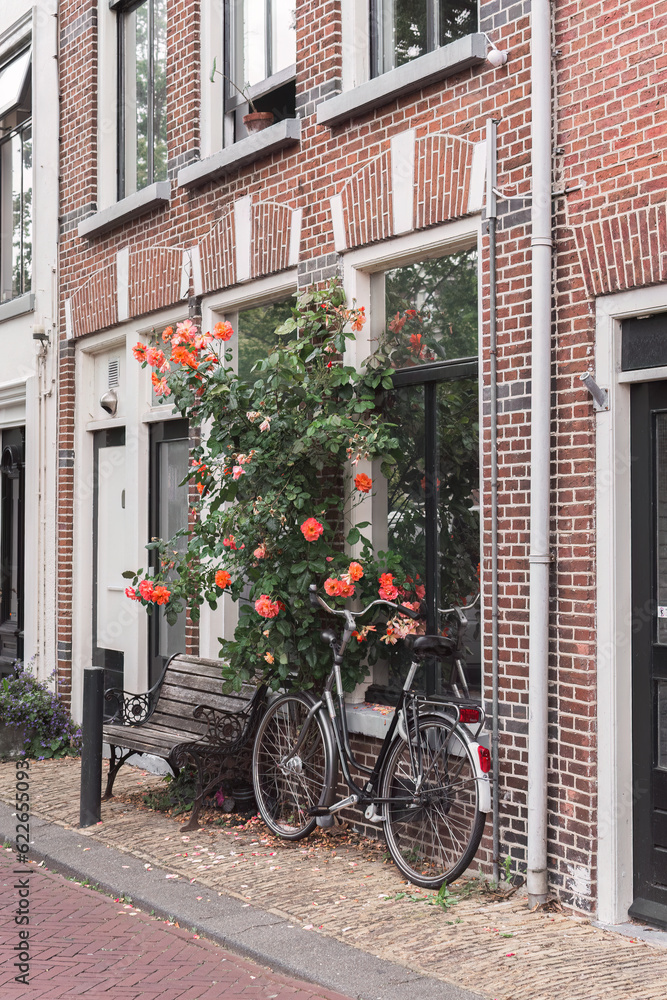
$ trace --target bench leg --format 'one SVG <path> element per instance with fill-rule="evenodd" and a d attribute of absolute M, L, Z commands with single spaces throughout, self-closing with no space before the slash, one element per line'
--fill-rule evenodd
<path fill-rule="evenodd" d="M 127 759 L 139 751 L 129 751 L 124 756 L 116 746 L 110 745 L 111 755 L 109 762 L 109 768 L 106 789 L 101 801 L 109 800 L 112 796 L 112 791 L 115 778 L 120 768 Z"/>

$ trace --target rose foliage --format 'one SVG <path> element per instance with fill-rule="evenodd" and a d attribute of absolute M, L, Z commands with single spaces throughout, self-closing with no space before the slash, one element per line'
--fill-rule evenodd
<path fill-rule="evenodd" d="M 229 324 L 216 324 L 213 334 L 202 334 L 189 322 L 163 333 L 168 352 L 138 344 L 134 354 L 141 363 L 153 367 L 152 379 L 157 391 L 172 398 L 181 414 L 206 430 L 203 443 L 194 449 L 191 479 L 197 488 L 196 521 L 180 534 L 188 536 L 187 550 L 180 555 L 174 540 L 150 543 L 159 550 L 162 573 L 149 581 L 140 580 L 141 572 L 125 574 L 134 581 L 126 594 L 152 610 L 160 604 L 171 623 L 186 605 L 195 621 L 204 602 L 215 609 L 224 590 L 239 604 L 239 618 L 233 639 L 220 639 L 223 677 L 234 688 L 263 676 L 276 689 L 289 679 L 307 689 L 327 675 L 331 665 L 330 649 L 318 640 L 323 617 L 308 601 L 308 585 L 314 582 L 332 604 L 341 607 L 351 598 L 367 603 L 381 595 L 402 601 L 415 600 L 395 557 L 375 552 L 364 532 L 369 522 L 353 524 L 352 511 L 373 488 L 370 476 L 355 472 L 358 461 L 380 458 L 387 475 L 398 458 L 397 429 L 382 416 L 377 406 L 378 392 L 392 387 L 390 369 L 370 364 L 359 371 L 342 363 L 346 340 L 364 326 L 363 310 L 346 307 L 342 286 L 333 282 L 327 290 L 301 294 L 290 318 L 276 330 L 277 347 L 255 365 L 247 380 L 240 379 L 231 368 L 232 351 L 222 345 L 234 335 Z M 404 632 L 409 619 L 400 616 L 386 629 L 360 628 L 345 657 L 344 682 L 349 689 L 366 675 L 368 663 L 378 658 L 378 641 L 393 642 Z"/>

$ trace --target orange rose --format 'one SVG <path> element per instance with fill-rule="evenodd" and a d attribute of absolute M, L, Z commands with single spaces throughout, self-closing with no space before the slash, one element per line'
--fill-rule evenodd
<path fill-rule="evenodd" d="M 231 582 L 231 577 L 228 571 L 220 570 L 215 573 L 215 584 L 222 589 L 225 589 Z"/>
<path fill-rule="evenodd" d="M 323 525 L 314 518 L 310 516 L 300 527 L 305 539 L 310 542 L 317 540 L 324 530 Z"/>
<path fill-rule="evenodd" d="M 355 486 L 361 493 L 367 493 L 371 490 L 372 484 L 372 479 L 362 472 L 355 477 Z"/>

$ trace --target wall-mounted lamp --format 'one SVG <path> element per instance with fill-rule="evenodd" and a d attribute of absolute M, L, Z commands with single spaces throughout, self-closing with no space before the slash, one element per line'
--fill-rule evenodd
<path fill-rule="evenodd" d="M 49 338 L 48 334 L 45 330 L 44 326 L 39 324 L 35 324 L 32 328 L 32 336 L 33 340 L 40 341 L 43 345 L 49 343 Z"/>
<path fill-rule="evenodd" d="M 593 378 L 592 372 L 588 371 L 580 376 L 580 380 L 591 395 L 593 400 L 593 406 L 595 411 L 605 411 L 609 410 L 609 391 L 600 387 Z"/>
<path fill-rule="evenodd" d="M 108 413 L 112 416 L 115 416 L 117 410 L 118 400 L 118 396 L 116 390 L 112 388 L 103 393 L 100 399 L 100 406 Z"/>
<path fill-rule="evenodd" d="M 485 60 L 496 69 L 506 64 L 508 60 L 508 52 L 503 50 L 498 49 L 494 42 L 489 37 L 486 33 L 483 34 L 490 48 Z"/>

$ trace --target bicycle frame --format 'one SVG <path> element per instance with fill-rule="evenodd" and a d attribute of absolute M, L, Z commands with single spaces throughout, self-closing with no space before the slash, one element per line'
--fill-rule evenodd
<path fill-rule="evenodd" d="M 400 694 L 393 716 L 373 767 L 369 768 L 355 759 L 350 743 L 345 707 L 341 671 L 344 654 L 356 627 L 352 614 L 344 612 L 345 625 L 340 643 L 331 633 L 330 643 L 333 653 L 333 666 L 326 682 L 322 698 L 314 703 L 308 713 L 294 748 L 283 763 L 297 755 L 303 743 L 310 723 L 315 715 L 325 707 L 328 714 L 345 781 L 351 793 L 348 797 L 330 805 L 320 802 L 318 809 L 321 815 L 327 815 L 352 805 L 367 805 L 366 818 L 372 822 L 382 822 L 383 816 L 376 811 L 376 806 L 401 799 L 382 799 L 375 794 L 385 760 L 397 733 L 408 742 L 412 764 L 417 775 L 422 775 L 423 764 L 421 742 L 409 740 L 406 713 L 411 710 L 411 726 L 417 731 L 420 705 L 433 706 L 433 710 L 454 722 L 451 735 L 455 735 L 460 723 L 460 708 L 454 703 L 432 701 L 411 691 L 411 687 L 420 663 L 413 661 Z M 362 788 L 352 777 L 350 766 L 368 775 Z M 475 706 L 479 714 L 476 739 L 484 725 L 484 713 L 481 707 Z M 338 712 L 333 697 L 334 686 L 338 703 Z M 406 796 L 405 802 L 412 802 L 415 796 Z M 456 712 L 456 719 L 451 719 L 452 709 Z"/>

